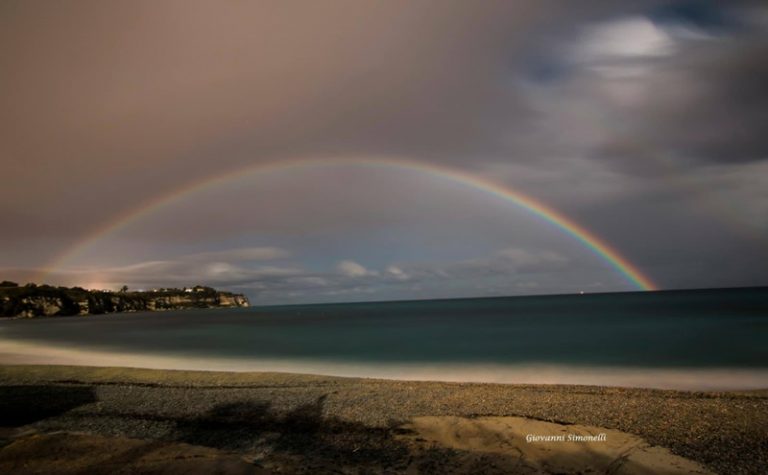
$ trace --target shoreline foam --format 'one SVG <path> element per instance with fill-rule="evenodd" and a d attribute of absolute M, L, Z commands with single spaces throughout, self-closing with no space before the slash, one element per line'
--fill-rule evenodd
<path fill-rule="evenodd" d="M 304 360 L 206 358 L 190 355 L 152 355 L 70 348 L 62 346 L 54 347 L 43 343 L 0 340 L 0 364 L 60 365 L 120 367 L 198 371 L 257 372 L 272 372 L 415 381 L 517 384 L 578 385 L 701 391 L 736 391 L 768 389 L 768 369 L 720 368 L 642 368 L 620 367 L 589 367 L 543 364 L 504 365 L 498 364 L 414 363 L 387 364 Z"/>

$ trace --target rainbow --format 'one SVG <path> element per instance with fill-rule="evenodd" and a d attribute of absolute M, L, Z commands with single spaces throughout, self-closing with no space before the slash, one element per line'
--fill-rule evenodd
<path fill-rule="evenodd" d="M 637 267 L 606 242 L 583 227 L 554 209 L 535 199 L 517 191 L 470 174 L 465 171 L 444 166 L 399 159 L 357 158 L 310 159 L 300 158 L 252 165 L 199 181 L 191 183 L 149 200 L 99 227 L 55 259 L 43 270 L 37 280 L 41 282 L 50 274 L 81 253 L 90 245 L 129 224 L 159 209 L 179 201 L 194 193 L 221 185 L 235 179 L 247 176 L 299 168 L 338 166 L 344 165 L 391 169 L 422 173 L 481 191 L 515 204 L 540 219 L 554 226 L 573 238 L 609 264 L 640 290 L 658 290 L 657 285 Z"/>

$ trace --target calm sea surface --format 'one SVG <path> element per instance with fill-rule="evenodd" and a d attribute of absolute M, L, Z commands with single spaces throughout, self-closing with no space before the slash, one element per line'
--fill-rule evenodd
<path fill-rule="evenodd" d="M 260 307 L 6 321 L 0 323 L 0 362 L 26 344 L 37 351 L 62 349 L 61 362 L 69 362 L 73 354 L 120 355 L 129 367 L 131 356 L 193 361 L 204 369 L 302 370 L 335 374 L 367 375 L 364 368 L 419 368 L 445 372 L 453 368 L 474 372 L 485 367 L 487 375 L 517 368 L 530 368 L 568 368 L 573 373 L 593 368 L 630 374 L 635 370 L 649 371 L 666 369 L 704 375 L 703 370 L 743 371 L 751 386 L 768 386 L 768 347 L 768 288 L 691 291 L 649 292 L 582 295 Z M 334 365 L 358 370 L 333 371 Z M 15 345 L 11 352 L 2 350 L 3 345 Z M 45 362 L 58 362 L 52 354 Z M 99 364 L 86 359 L 79 364 Z M 511 379 L 489 377 L 464 379 Z"/>

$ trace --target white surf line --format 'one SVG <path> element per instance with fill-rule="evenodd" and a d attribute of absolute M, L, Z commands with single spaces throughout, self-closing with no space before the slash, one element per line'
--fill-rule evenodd
<path fill-rule="evenodd" d="M 467 382 L 482 383 L 586 385 L 689 390 L 735 390 L 768 389 L 768 369 L 720 368 L 667 368 L 589 367 L 543 364 L 525 364 L 517 365 L 466 363 L 395 363 L 343 362 L 306 359 L 263 359 L 208 357 L 179 354 L 143 354 L 120 351 L 109 351 L 50 345 L 37 342 L 0 340 L 0 364 L 80 365 L 87 366 L 216 371 L 253 372 L 278 372 L 421 381 Z"/>

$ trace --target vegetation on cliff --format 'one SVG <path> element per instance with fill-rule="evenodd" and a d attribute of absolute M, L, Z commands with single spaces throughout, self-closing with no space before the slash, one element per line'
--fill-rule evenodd
<path fill-rule="evenodd" d="M 231 307 L 249 307 L 248 299 L 241 294 L 219 291 L 209 287 L 201 286 L 180 289 L 176 288 L 155 289 L 150 291 L 131 291 L 125 286 L 118 292 L 103 290 L 88 290 L 78 287 L 73 288 L 31 284 L 20 286 L 14 282 L 4 281 L 0 283 L 0 316 L 9 317 L 65 316 L 113 313 L 120 312 L 151 311 L 196 308 Z"/>

